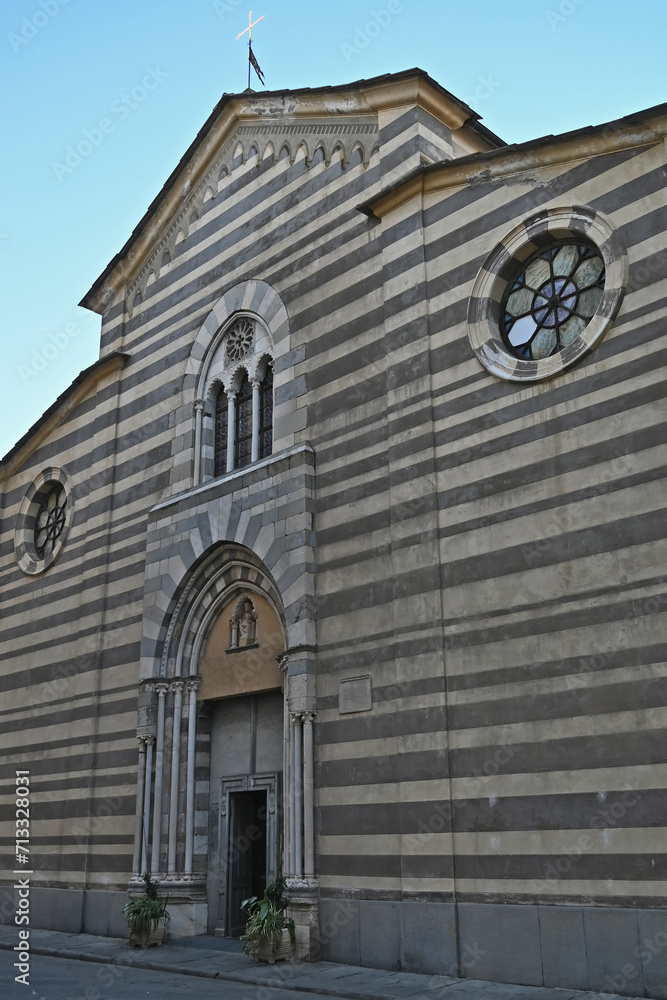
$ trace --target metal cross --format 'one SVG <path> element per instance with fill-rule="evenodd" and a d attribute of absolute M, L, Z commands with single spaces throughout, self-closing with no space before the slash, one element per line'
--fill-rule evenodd
<path fill-rule="evenodd" d="M 251 41 L 251 33 L 252 27 L 256 25 L 260 21 L 264 18 L 264 14 L 254 22 L 252 22 L 252 11 L 250 11 L 249 16 L 249 26 L 237 36 L 236 40 L 240 39 L 247 31 L 249 34 L 249 45 Z"/>

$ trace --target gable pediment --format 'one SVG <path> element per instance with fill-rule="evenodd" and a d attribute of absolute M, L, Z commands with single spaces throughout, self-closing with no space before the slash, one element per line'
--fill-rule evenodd
<path fill-rule="evenodd" d="M 232 179 L 235 171 L 244 166 L 253 156 L 260 164 L 268 155 L 276 159 L 287 155 L 291 165 L 302 149 L 307 167 L 311 166 L 315 154 L 320 150 L 326 166 L 338 154 L 344 167 L 348 165 L 353 152 L 357 149 L 366 167 L 378 142 L 378 123 L 376 115 L 354 115 L 342 117 L 266 117 L 257 122 L 240 122 L 229 134 L 196 183 L 191 186 L 180 207 L 127 286 L 126 296 L 130 315 L 137 295 L 144 299 L 146 287 L 154 277 L 158 277 L 166 255 L 173 261 L 179 234 L 186 236 L 193 223 L 202 216 L 207 200 L 215 197 L 224 185 Z"/>
<path fill-rule="evenodd" d="M 172 257 L 180 233 L 187 234 L 191 220 L 199 217 L 207 197 L 218 193 L 221 176 L 229 176 L 252 155 L 261 161 L 270 149 L 275 158 L 285 154 L 293 161 L 302 148 L 308 167 L 319 149 L 326 163 L 339 154 L 345 166 L 357 147 L 366 165 L 378 141 L 380 119 L 398 115 L 402 109 L 420 108 L 451 131 L 473 122 L 476 149 L 501 144 L 501 140 L 475 124 L 480 116 L 418 69 L 335 87 L 301 90 L 224 95 L 120 252 L 114 258 L 79 304 L 101 314 L 120 291 L 132 302 L 158 274 L 163 261 Z"/>

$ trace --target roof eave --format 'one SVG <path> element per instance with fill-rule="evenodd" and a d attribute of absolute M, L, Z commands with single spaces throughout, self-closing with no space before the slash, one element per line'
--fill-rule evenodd
<path fill-rule="evenodd" d="M 541 138 L 419 167 L 412 174 L 386 189 L 369 201 L 359 206 L 360 211 L 381 218 L 419 193 L 435 192 L 468 183 L 482 176 L 487 180 L 530 169 L 563 163 L 643 145 L 650 145 L 662 142 L 667 134 L 667 103 L 616 121 L 588 127 L 556 136 L 550 135 Z"/>

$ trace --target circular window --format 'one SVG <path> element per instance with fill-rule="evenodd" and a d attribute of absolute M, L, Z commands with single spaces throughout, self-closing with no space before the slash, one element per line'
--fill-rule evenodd
<path fill-rule="evenodd" d="M 492 373 L 508 380 L 537 380 L 558 373 L 585 355 L 604 334 L 618 310 L 627 278 L 627 258 L 617 232 L 599 213 L 578 208 L 565 210 L 552 210 L 534 217 L 515 229 L 490 255 L 476 278 L 468 309 L 468 329 L 471 343 L 480 362 Z"/>
<path fill-rule="evenodd" d="M 562 241 L 547 249 L 536 252 L 521 269 L 514 280 L 509 282 L 500 311 L 503 340 L 511 353 L 518 358 L 540 360 L 554 355 L 570 344 L 581 334 L 596 312 L 602 298 L 605 272 L 604 263 L 599 253 L 587 245 Z"/>
<path fill-rule="evenodd" d="M 247 318 L 241 318 L 234 325 L 227 336 L 226 347 L 226 353 L 228 361 L 235 362 L 246 356 L 252 348 L 254 337 L 254 332 L 252 323 Z"/>
<path fill-rule="evenodd" d="M 29 487 L 20 508 L 15 535 L 15 553 L 20 570 L 29 575 L 36 575 L 46 570 L 58 556 L 64 544 L 71 520 L 72 506 L 68 494 L 65 474 L 61 470 L 52 468 L 44 471 Z"/>
<path fill-rule="evenodd" d="M 34 544 L 36 553 L 40 559 L 53 553 L 58 539 L 64 531 L 66 520 L 66 509 L 67 499 L 64 487 L 59 484 L 55 484 L 42 503 L 38 512 L 34 530 Z"/>

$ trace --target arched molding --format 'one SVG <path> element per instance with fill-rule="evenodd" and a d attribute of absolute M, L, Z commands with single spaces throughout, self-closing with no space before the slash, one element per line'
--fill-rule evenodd
<path fill-rule="evenodd" d="M 287 312 L 277 292 L 265 282 L 258 280 L 250 280 L 235 285 L 222 295 L 201 325 L 194 342 L 186 368 L 183 389 L 185 404 L 194 405 L 195 398 L 204 399 L 216 382 L 229 386 L 234 369 L 228 369 L 226 373 L 212 368 L 212 363 L 233 320 L 239 316 L 245 315 L 255 320 L 260 328 L 266 335 L 265 341 L 258 344 L 254 354 L 256 365 L 266 353 L 274 357 L 289 347 L 289 322 Z M 256 374 L 254 367 L 248 376 Z M 250 363 L 248 358 L 239 363 Z"/>
<path fill-rule="evenodd" d="M 214 623 L 225 606 L 245 593 L 258 594 L 270 604 L 280 622 L 287 645 L 288 631 L 283 603 L 278 587 L 269 569 L 256 554 L 246 547 L 234 542 L 219 542 L 206 551 L 185 574 L 164 616 L 165 636 L 160 648 L 156 649 L 155 666 L 158 670 L 156 676 L 168 678 L 196 676 L 199 656 Z"/>
<path fill-rule="evenodd" d="M 222 385 L 226 392 L 237 393 L 245 373 L 251 382 L 258 377 L 260 365 L 264 374 L 268 363 L 264 359 L 274 360 L 274 344 L 268 327 L 258 314 L 245 310 L 234 313 L 218 333 L 202 366 L 197 387 L 197 398 L 210 399 L 216 394 L 215 386 Z M 234 362 L 230 362 L 226 353 L 226 343 L 229 335 L 235 329 L 238 319 L 247 318 L 252 324 L 254 332 L 254 342 L 247 355 Z"/>
<path fill-rule="evenodd" d="M 364 167 L 368 167 L 372 154 L 378 150 L 378 119 L 373 116 L 355 116 L 342 121 L 327 119 L 307 119 L 296 122 L 275 121 L 239 124 L 214 156 L 199 181 L 194 185 L 167 230 L 160 236 L 127 288 L 127 301 L 131 302 L 136 291 L 145 292 L 148 276 L 151 269 L 158 273 L 164 250 L 169 250 L 172 260 L 179 233 L 196 231 L 205 210 L 212 210 L 218 200 L 216 196 L 229 180 L 235 170 L 245 168 L 254 156 L 254 165 L 260 165 L 269 158 L 276 164 L 286 156 L 293 166 L 298 150 L 303 146 L 307 169 L 319 162 L 313 155 L 321 148 L 327 168 L 335 156 L 339 156 L 345 169 L 348 165 L 353 149 L 359 148 Z"/>

